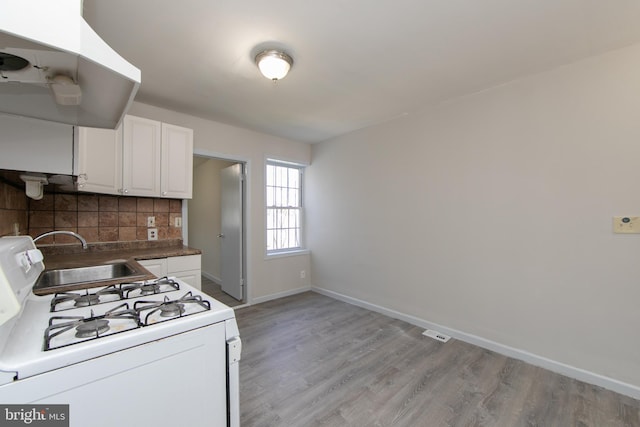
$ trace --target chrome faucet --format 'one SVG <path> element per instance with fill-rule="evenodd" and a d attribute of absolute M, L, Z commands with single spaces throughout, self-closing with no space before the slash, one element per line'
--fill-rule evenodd
<path fill-rule="evenodd" d="M 83 249 L 87 249 L 87 243 L 85 239 L 83 237 L 76 233 L 71 231 L 65 231 L 59 230 L 61 231 L 52 231 L 44 233 L 34 238 L 33 241 L 34 243 L 39 240 L 41 239 L 52 235 L 61 234 L 72 236 L 78 239 L 82 244 Z"/>

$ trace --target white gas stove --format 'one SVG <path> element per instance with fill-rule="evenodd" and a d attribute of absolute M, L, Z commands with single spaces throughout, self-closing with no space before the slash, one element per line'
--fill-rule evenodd
<path fill-rule="evenodd" d="M 128 283 L 41 296 L 33 295 L 31 289 L 44 266 L 30 237 L 5 237 L 0 240 L 0 404 L 68 404 L 70 426 L 121 426 L 162 425 L 216 426 L 239 425 L 238 362 L 240 358 L 240 340 L 233 310 L 174 277 L 151 281 Z"/>

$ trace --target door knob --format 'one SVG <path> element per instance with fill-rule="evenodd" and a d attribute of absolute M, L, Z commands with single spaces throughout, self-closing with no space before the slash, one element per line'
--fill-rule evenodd
<path fill-rule="evenodd" d="M 221 233 L 216 236 L 219 238 L 223 238 L 226 236 L 222 233 Z"/>

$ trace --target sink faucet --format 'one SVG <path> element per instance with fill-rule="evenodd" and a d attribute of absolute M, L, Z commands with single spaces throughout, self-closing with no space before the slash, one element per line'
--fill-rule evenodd
<path fill-rule="evenodd" d="M 61 231 L 52 231 L 44 233 L 34 238 L 33 241 L 34 243 L 39 240 L 41 239 L 52 235 L 61 234 L 72 236 L 78 239 L 82 244 L 83 249 L 87 249 L 87 243 L 85 239 L 83 237 L 76 233 L 71 231 L 65 231 L 59 230 Z"/>

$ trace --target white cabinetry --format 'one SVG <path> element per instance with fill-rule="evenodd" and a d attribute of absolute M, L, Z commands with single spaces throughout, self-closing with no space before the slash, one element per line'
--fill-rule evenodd
<path fill-rule="evenodd" d="M 74 174 L 74 153 L 73 126 L 23 117 L 0 114 L 0 169 L 70 175 Z"/>
<path fill-rule="evenodd" d="M 128 195 L 154 197 L 160 196 L 161 150 L 161 122 L 133 116 L 125 116 L 123 124 L 123 194 Z"/>
<path fill-rule="evenodd" d="M 192 255 L 153 259 L 143 260 L 137 261 L 150 272 L 158 277 L 173 276 L 200 290 L 201 288 L 201 255 Z"/>
<path fill-rule="evenodd" d="M 109 130 L 93 128 L 78 128 L 77 135 L 78 143 L 78 168 L 79 172 L 78 185 L 79 191 L 147 197 L 192 198 L 193 142 L 193 130 L 152 120 L 133 116 L 125 116 L 122 126 L 115 130 Z"/>
<path fill-rule="evenodd" d="M 161 196 L 173 198 L 192 198 L 193 165 L 193 130 L 173 125 L 162 123 L 161 130 L 162 134 L 161 159 Z"/>
<path fill-rule="evenodd" d="M 158 259 L 138 260 L 138 263 L 142 265 L 142 266 L 157 277 L 162 277 L 167 276 L 167 258 L 156 258 Z"/>
<path fill-rule="evenodd" d="M 119 194 L 122 187 L 122 139 L 121 126 L 115 130 L 80 127 L 76 127 L 76 138 L 78 150 L 78 190 L 106 194 Z"/>
<path fill-rule="evenodd" d="M 167 258 L 167 268 L 169 276 L 174 276 L 199 289 L 201 289 L 201 255 L 191 255 L 185 256 L 171 257 Z"/>

